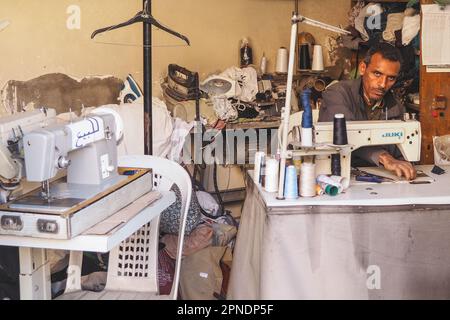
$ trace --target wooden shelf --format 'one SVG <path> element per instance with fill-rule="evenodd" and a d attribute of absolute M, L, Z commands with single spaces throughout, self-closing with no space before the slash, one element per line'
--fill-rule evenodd
<path fill-rule="evenodd" d="M 371 1 L 369 2 L 382 3 L 406 3 L 410 1 L 408 0 L 373 0 L 375 1 Z M 352 0 L 352 4 L 354 4 L 358 2 L 358 0 Z"/>

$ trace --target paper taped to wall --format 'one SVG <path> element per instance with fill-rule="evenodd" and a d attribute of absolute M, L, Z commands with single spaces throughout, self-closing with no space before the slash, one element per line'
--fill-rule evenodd
<path fill-rule="evenodd" d="M 422 25 L 422 53 L 423 65 L 432 66 L 450 65 L 450 6 L 442 8 L 438 5 L 422 5 L 423 20 Z"/>

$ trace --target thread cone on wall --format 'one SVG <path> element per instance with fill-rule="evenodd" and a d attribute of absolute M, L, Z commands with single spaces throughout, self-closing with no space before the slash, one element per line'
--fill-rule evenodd
<path fill-rule="evenodd" d="M 314 71 L 323 71 L 324 69 L 323 55 L 322 46 L 320 45 L 314 45 L 313 54 L 313 60 L 311 69 Z"/>
<path fill-rule="evenodd" d="M 288 69 L 288 51 L 286 48 L 282 47 L 281 46 L 278 50 L 277 56 L 276 67 L 276 72 L 279 73 L 287 73 Z"/>
<path fill-rule="evenodd" d="M 302 44 L 301 46 L 300 44 L 299 61 L 299 68 L 302 70 L 310 70 L 311 68 L 311 59 L 309 51 L 309 45 L 307 44 Z"/>

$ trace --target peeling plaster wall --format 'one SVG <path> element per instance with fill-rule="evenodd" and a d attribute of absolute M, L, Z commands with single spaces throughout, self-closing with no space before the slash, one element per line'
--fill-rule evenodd
<path fill-rule="evenodd" d="M 112 75 L 123 79 L 130 72 L 142 86 L 142 26 L 138 24 L 103 34 L 94 40 L 90 40 L 91 33 L 96 29 L 127 20 L 142 8 L 142 0 L 42 0 L 38 1 L 22 0 L 1 0 L 0 5 L 0 20 L 7 19 L 12 23 L 0 33 L 1 48 L 0 61 L 0 87 L 10 80 L 28 80 L 49 73 L 61 72 L 78 78 L 94 75 Z M 289 47 L 290 27 L 290 19 L 294 6 L 294 0 L 152 0 L 153 14 L 164 24 L 189 37 L 192 43 L 190 47 L 184 46 L 181 40 L 166 35 L 161 31 L 153 28 L 153 83 L 154 95 L 160 95 L 159 82 L 161 77 L 166 75 L 168 63 L 176 63 L 192 70 L 200 72 L 201 79 L 215 72 L 237 64 L 240 39 L 245 36 L 250 38 L 254 53 L 254 62 L 259 63 L 263 51 L 268 59 L 268 71 L 274 71 L 277 49 L 281 46 Z M 346 25 L 347 18 L 346 14 L 350 6 L 350 0 L 300 0 L 300 12 L 305 16 L 335 25 Z M 71 14 L 66 12 L 71 4 L 80 7 L 81 17 L 80 29 L 68 30 L 66 23 Z M 300 24 L 299 30 L 312 32 L 320 44 L 325 44 L 325 37 L 329 32 Z M 120 43 L 125 45 L 112 45 L 99 42 Z"/>
<path fill-rule="evenodd" d="M 104 37 L 91 41 L 90 36 L 93 31 L 99 28 L 120 22 L 136 13 L 141 8 L 142 0 L 41 0 L 37 1 L 23 0 L 1 0 L 0 5 L 0 20 L 6 19 L 10 21 L 10 25 L 0 32 L 0 86 L 3 87 L 7 81 L 12 80 L 26 81 L 48 73 L 63 73 L 79 78 L 95 75 L 111 75 L 124 79 L 128 73 L 140 73 L 142 69 L 141 47 L 133 46 L 122 46 L 102 44 L 97 41 L 124 42 L 140 44 L 142 40 L 142 28 L 138 25 L 115 31 L 110 34 L 113 38 L 109 39 Z M 73 5 L 78 6 L 80 10 L 80 29 L 67 29 L 67 20 L 73 17 L 73 11 L 68 13 L 68 8 Z"/>

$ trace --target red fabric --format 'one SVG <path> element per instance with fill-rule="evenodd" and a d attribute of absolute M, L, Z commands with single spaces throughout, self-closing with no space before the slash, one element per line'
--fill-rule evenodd
<path fill-rule="evenodd" d="M 159 288 L 160 294 L 165 295 L 169 294 L 171 290 L 172 286 L 175 269 L 175 260 L 171 258 L 164 249 L 159 251 L 158 256 L 158 278 Z"/>

